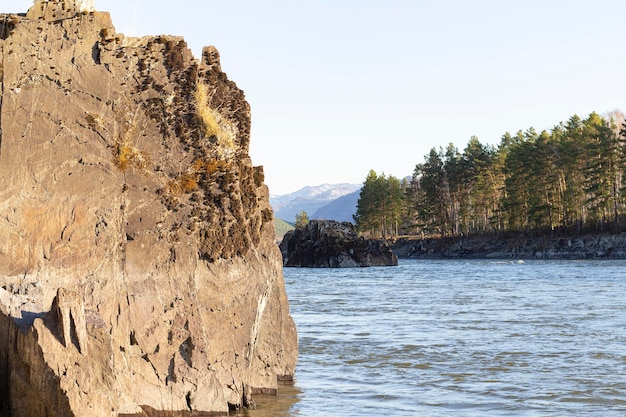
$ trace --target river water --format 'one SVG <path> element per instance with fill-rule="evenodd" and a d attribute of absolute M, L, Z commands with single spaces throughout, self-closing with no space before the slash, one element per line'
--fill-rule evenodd
<path fill-rule="evenodd" d="M 240 414 L 252 417 L 412 416 L 569 416 L 589 416 L 606 417 L 626 415 L 626 261 L 527 261 L 523 262 L 463 261 L 400 261 L 399 267 L 347 269 L 285 269 L 284 273 L 293 316 L 298 327 L 300 356 L 294 385 L 281 386 L 279 397 L 258 398 L 258 409 Z"/>

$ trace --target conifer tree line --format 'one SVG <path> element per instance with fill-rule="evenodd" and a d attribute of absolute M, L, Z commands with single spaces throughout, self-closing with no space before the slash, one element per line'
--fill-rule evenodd
<path fill-rule="evenodd" d="M 585 120 L 576 115 L 548 130 L 538 132 L 533 128 L 513 134 L 505 133 L 497 146 L 481 143 L 477 137 L 472 137 L 462 152 L 452 143 L 445 148 L 433 148 L 415 168 L 412 178 L 403 180 L 370 171 L 363 185 L 354 218 L 359 231 L 371 236 L 386 238 L 401 235 L 440 236 L 499 233 L 520 233 L 573 235 L 583 232 L 626 231 L 626 184 L 624 180 L 626 169 L 626 127 L 624 114 L 617 110 L 602 116 L 593 112 Z"/>

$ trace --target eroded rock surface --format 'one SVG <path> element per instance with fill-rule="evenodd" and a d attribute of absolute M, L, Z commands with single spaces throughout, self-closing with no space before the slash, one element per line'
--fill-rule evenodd
<path fill-rule="evenodd" d="M 195 59 L 182 38 L 166 36 L 128 39 L 115 31 L 108 13 L 92 11 L 92 1 L 36 1 L 27 14 L 0 15 L 0 107 L 0 415 L 17 417 L 145 415 L 149 410 L 221 412 L 248 404 L 254 391 L 275 392 L 278 380 L 292 377 L 297 359 L 297 336 L 283 285 L 281 255 L 273 240 L 273 217 L 261 167 L 253 167 L 248 155 L 251 112 L 242 91 L 222 72 L 216 48 L 206 47 L 200 61 Z"/>
<path fill-rule="evenodd" d="M 305 227 L 289 231 L 284 237 L 280 245 L 284 266 L 289 267 L 343 268 L 381 266 L 397 266 L 398 260 L 384 241 L 358 237 L 353 225 L 348 222 L 340 222 L 329 220 L 312 220 Z"/>

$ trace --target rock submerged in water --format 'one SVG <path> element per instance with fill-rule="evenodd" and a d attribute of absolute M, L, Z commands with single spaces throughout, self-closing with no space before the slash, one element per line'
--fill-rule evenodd
<path fill-rule="evenodd" d="M 283 266 L 288 267 L 350 268 L 355 267 L 388 266 L 397 266 L 398 260 L 384 241 L 358 237 L 353 225 L 348 222 L 341 222 L 326 220 L 312 220 L 304 228 L 292 230 L 286 234 L 280 245 L 281 252 L 283 256 Z"/>
<path fill-rule="evenodd" d="M 178 412 L 221 413 L 250 404 L 255 392 L 276 392 L 279 380 L 293 377 L 297 359 L 297 336 L 284 288 L 281 255 L 274 242 L 273 217 L 261 167 L 253 167 L 248 152 L 251 113 L 242 91 L 221 71 L 217 49 L 207 46 L 200 61 L 195 59 L 182 38 L 168 36 L 128 38 L 116 33 L 108 13 L 92 11 L 91 0 L 36 0 L 27 14 L 0 15 L 0 202 L 0 417 L 104 417 Z M 209 131 L 205 118 L 215 118 L 217 131 Z"/>

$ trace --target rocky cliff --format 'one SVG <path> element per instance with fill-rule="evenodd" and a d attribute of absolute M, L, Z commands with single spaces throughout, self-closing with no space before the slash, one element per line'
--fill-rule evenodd
<path fill-rule="evenodd" d="M 348 222 L 339 222 L 331 220 L 312 220 L 305 227 L 293 230 L 286 233 L 280 245 L 284 266 L 289 267 L 342 268 L 381 266 L 397 266 L 398 260 L 385 241 L 358 237 L 353 225 Z"/>
<path fill-rule="evenodd" d="M 0 15 L 0 413 L 5 417 L 150 415 L 150 410 L 220 412 L 248 405 L 254 392 L 275 392 L 278 379 L 292 378 L 297 358 L 297 335 L 289 310 L 282 276 L 281 255 L 273 240 L 273 217 L 261 167 L 253 167 L 249 157 L 250 109 L 242 91 L 222 72 L 217 49 L 206 47 L 200 60 L 195 59 L 182 38 L 168 36 L 128 38 L 116 33 L 108 13 L 94 11 L 90 0 L 37 0 L 26 14 Z"/>

